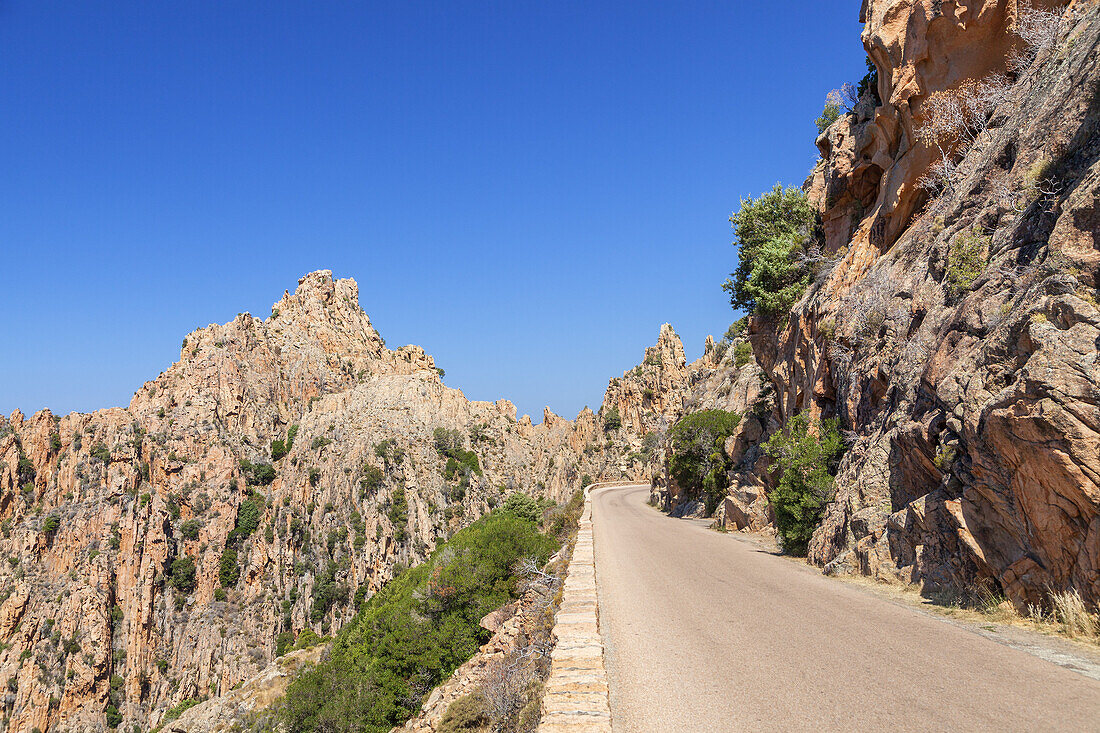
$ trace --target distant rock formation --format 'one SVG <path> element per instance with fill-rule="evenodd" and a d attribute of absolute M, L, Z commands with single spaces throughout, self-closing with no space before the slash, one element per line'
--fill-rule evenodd
<path fill-rule="evenodd" d="M 0 679 L 7 681 L 6 713 L 10 730 L 101 730 L 107 721 L 151 729 L 171 705 L 227 691 L 265 667 L 274 658 L 280 634 L 333 633 L 355 613 L 355 599 L 371 594 L 393 575 L 395 565 L 419 563 L 445 536 L 481 516 L 513 489 L 561 500 L 580 487 L 582 475 L 617 477 L 617 455 L 587 448 L 601 433 L 590 410 L 571 421 L 552 416 L 536 427 L 509 402 L 472 402 L 442 383 L 431 357 L 414 345 L 389 350 L 359 305 L 357 284 L 322 271 L 307 275 L 275 304 L 267 320 L 242 313 L 230 323 L 197 329 L 185 338 L 178 362 L 137 391 L 128 407 L 58 417 L 47 410 L 0 420 L 0 650 Z M 477 453 L 480 473 L 446 472 L 446 459 L 433 447 L 433 430 L 440 427 L 457 431 L 466 448 Z M 286 442 L 292 426 L 296 433 L 285 455 L 273 460 L 272 441 Z"/>

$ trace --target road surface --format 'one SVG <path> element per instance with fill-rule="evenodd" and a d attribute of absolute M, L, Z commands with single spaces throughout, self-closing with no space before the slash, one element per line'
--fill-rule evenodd
<path fill-rule="evenodd" d="M 706 522 L 673 519 L 646 505 L 648 487 L 625 487 L 593 492 L 593 514 L 601 635 L 605 644 L 614 733 L 692 731 L 979 731 L 1100 731 L 1100 682 L 856 587 L 821 575 L 818 571 L 706 528 Z"/>

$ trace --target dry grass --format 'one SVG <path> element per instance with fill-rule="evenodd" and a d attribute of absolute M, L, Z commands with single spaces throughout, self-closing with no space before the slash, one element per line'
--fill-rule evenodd
<path fill-rule="evenodd" d="M 1100 612 L 1089 610 L 1076 590 L 1049 593 L 1044 606 L 1031 606 L 1022 613 L 990 584 L 976 583 L 964 589 L 938 590 L 923 589 L 919 586 L 890 583 L 862 576 L 835 576 L 845 581 L 873 589 L 876 593 L 956 619 L 981 624 L 995 623 L 1026 629 L 1048 635 L 1072 639 L 1100 646 Z"/>

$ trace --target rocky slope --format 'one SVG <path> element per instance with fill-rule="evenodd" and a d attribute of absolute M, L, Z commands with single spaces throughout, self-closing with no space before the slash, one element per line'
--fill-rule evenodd
<path fill-rule="evenodd" d="M 1100 247 L 1100 11 L 1094 3 L 1071 3 L 1053 43 L 1019 62 L 973 145 L 960 149 L 955 174 L 944 192 L 930 195 L 918 185 L 936 156 L 915 134 L 933 93 L 963 90 L 965 82 L 1005 72 L 1011 50 L 1027 52 L 1018 34 L 1023 3 L 1001 0 L 960 3 L 899 0 L 865 0 L 863 41 L 878 70 L 879 107 L 865 101 L 835 123 L 818 141 L 823 157 L 807 185 L 825 220 L 828 249 L 835 256 L 786 321 L 752 318 L 749 338 L 778 398 L 774 416 L 780 424 L 799 411 L 838 417 L 854 442 L 837 477 L 838 495 L 811 544 L 810 559 L 836 572 L 858 572 L 944 587 L 992 583 L 1018 605 L 1043 602 L 1049 592 L 1074 589 L 1094 605 L 1100 598 L 1100 312 L 1097 307 Z"/>
<path fill-rule="evenodd" d="M 701 410 L 720 409 L 743 415 L 736 433 L 726 442 L 725 449 L 731 460 L 729 497 L 720 504 L 714 518 L 725 528 L 763 530 L 769 527 L 766 496 L 763 491 L 767 466 L 758 445 L 763 435 L 777 428 L 772 413 L 771 386 L 752 356 L 751 346 L 736 324 L 719 343 L 708 335 L 702 356 L 688 365 L 682 342 L 669 324 L 664 324 L 655 345 L 646 349 L 643 362 L 610 381 L 599 413 L 612 447 L 618 446 L 621 458 L 620 472 L 626 478 L 653 482 L 653 503 L 678 515 L 704 513 L 702 504 L 689 500 L 668 474 L 668 430 L 681 416 Z"/>
<path fill-rule="evenodd" d="M 0 627 L 0 679 L 5 680 L 4 714 L 9 730 L 102 730 L 110 723 L 152 729 L 171 705 L 220 693 L 255 674 L 274 658 L 279 642 L 307 630 L 331 634 L 352 616 L 356 598 L 373 592 L 393 574 L 394 565 L 417 563 L 444 537 L 486 512 L 507 492 L 518 490 L 558 499 L 572 494 L 585 474 L 598 478 L 618 462 L 606 449 L 589 447 L 601 431 L 587 409 L 570 422 L 548 412 L 536 427 L 509 402 L 473 402 L 443 384 L 431 358 L 416 346 L 388 350 L 359 305 L 356 283 L 313 272 L 275 304 L 267 320 L 243 313 L 230 323 L 198 329 L 185 338 L 178 363 L 139 389 L 128 407 L 58 417 L 45 410 L 0 421 Z M 461 462 L 450 461 L 433 444 L 435 428 L 449 429 Z M 272 441 L 285 441 L 294 432 L 287 454 L 273 459 Z"/>

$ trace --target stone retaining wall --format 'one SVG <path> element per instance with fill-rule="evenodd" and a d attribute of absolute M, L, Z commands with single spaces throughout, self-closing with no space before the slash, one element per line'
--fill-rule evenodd
<path fill-rule="evenodd" d="M 611 733 L 611 721 L 607 681 L 598 622 L 598 603 L 595 573 L 590 494 L 592 490 L 615 485 L 631 485 L 635 482 L 595 484 L 586 488 L 584 509 L 579 522 L 577 537 L 564 586 L 562 602 L 555 621 L 554 634 L 557 640 L 552 656 L 551 672 L 545 688 L 539 733 Z"/>

